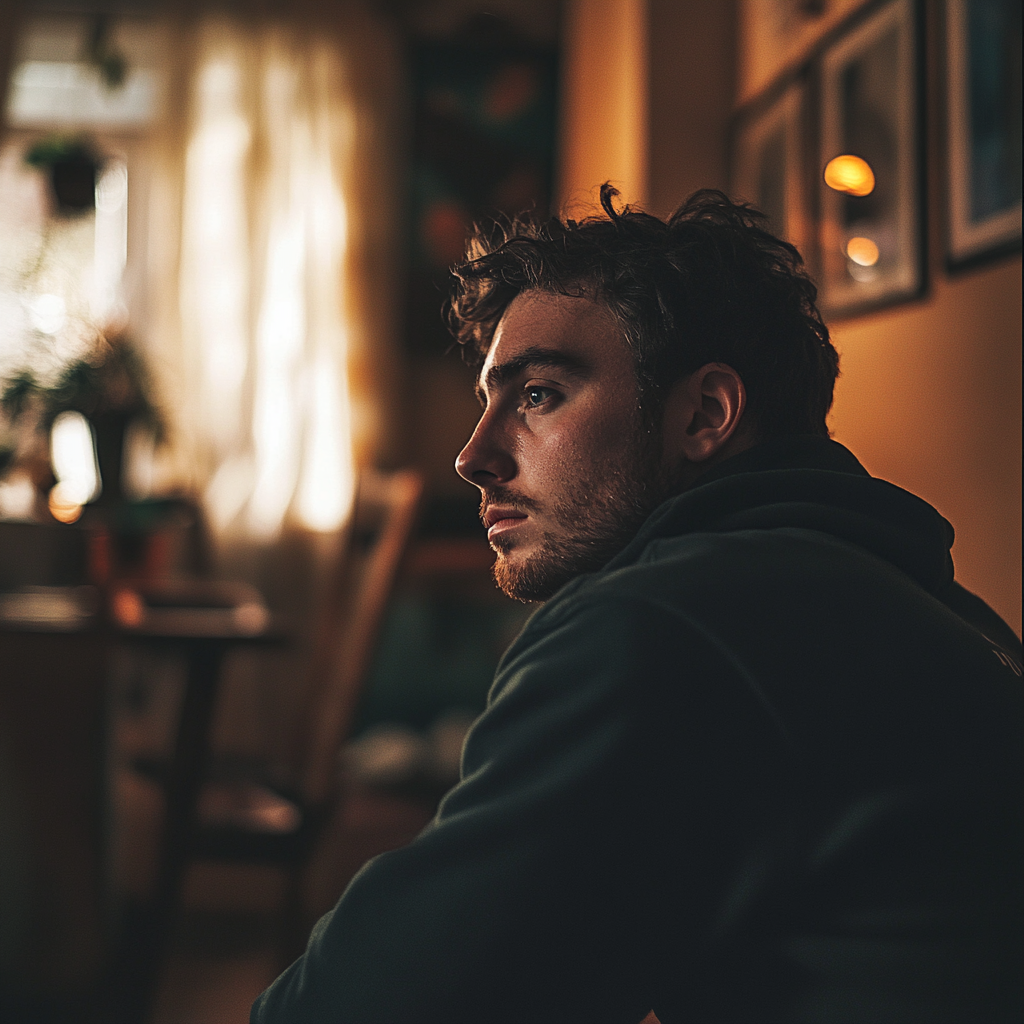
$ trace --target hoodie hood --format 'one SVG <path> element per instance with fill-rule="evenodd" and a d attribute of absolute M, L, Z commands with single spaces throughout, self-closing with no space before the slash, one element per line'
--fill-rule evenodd
<path fill-rule="evenodd" d="M 801 436 L 772 439 L 732 457 L 705 473 L 691 488 L 665 502 L 655 510 L 629 545 L 605 567 L 608 572 L 634 563 L 652 540 L 689 533 L 788 528 L 815 530 L 859 546 L 898 567 L 929 592 L 943 600 L 953 581 L 953 565 L 950 552 L 954 537 L 953 526 L 925 501 L 890 483 L 871 477 L 849 450 L 828 438 Z"/>

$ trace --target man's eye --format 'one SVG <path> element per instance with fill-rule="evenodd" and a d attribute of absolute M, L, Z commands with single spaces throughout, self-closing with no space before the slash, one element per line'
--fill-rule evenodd
<path fill-rule="evenodd" d="M 525 399 L 527 406 L 536 407 L 543 404 L 557 393 L 552 389 L 544 387 L 534 386 L 525 388 Z"/>

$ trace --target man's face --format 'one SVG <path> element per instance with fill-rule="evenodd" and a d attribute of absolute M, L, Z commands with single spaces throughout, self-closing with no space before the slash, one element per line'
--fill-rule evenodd
<path fill-rule="evenodd" d="M 455 463 L 459 474 L 482 490 L 481 514 L 497 558 L 494 578 L 508 595 L 526 601 L 546 599 L 575 576 L 600 568 L 626 544 L 664 493 L 655 444 L 643 429 L 633 360 L 621 330 L 606 307 L 590 299 L 528 290 L 511 302 L 498 326 L 479 377 L 478 390 L 484 410 L 476 430 Z"/>

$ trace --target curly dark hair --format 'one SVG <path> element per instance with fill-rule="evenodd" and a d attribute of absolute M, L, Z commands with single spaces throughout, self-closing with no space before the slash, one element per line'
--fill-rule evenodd
<path fill-rule="evenodd" d="M 612 203 L 618 192 L 606 182 L 599 193 L 605 214 L 580 221 L 523 217 L 477 229 L 469 242 L 467 261 L 452 270 L 452 292 L 445 315 L 469 365 L 480 367 L 505 309 L 521 291 L 536 290 L 590 297 L 605 304 L 617 319 L 633 354 L 642 405 L 649 415 L 658 409 L 674 381 L 710 362 L 727 363 L 739 373 L 747 389 L 749 414 L 760 437 L 794 434 L 828 435 L 825 419 L 831 405 L 839 358 L 815 304 L 817 292 L 795 247 L 764 230 L 765 216 L 747 203 L 733 203 L 723 192 L 707 189 L 696 192 L 666 221 L 626 206 L 618 213 Z"/>

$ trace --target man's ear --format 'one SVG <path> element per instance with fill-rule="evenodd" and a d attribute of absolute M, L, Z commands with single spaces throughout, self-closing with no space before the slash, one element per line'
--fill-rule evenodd
<path fill-rule="evenodd" d="M 664 408 L 663 431 L 663 455 L 667 463 L 676 465 L 681 457 L 691 463 L 703 463 L 722 452 L 739 427 L 747 404 L 745 387 L 739 374 L 730 366 L 720 363 L 709 363 L 677 381 L 669 391 Z"/>

